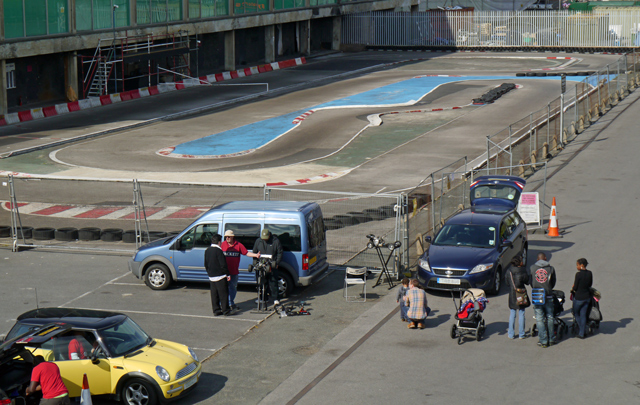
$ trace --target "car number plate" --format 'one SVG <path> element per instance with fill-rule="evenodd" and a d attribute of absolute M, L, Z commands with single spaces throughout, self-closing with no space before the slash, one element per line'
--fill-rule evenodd
<path fill-rule="evenodd" d="M 197 376 L 194 376 L 194 377 L 188 380 L 184 383 L 184 390 L 185 390 L 189 388 L 194 385 L 197 381 Z"/>
<path fill-rule="evenodd" d="M 460 279 L 452 278 L 438 278 L 437 280 L 439 284 L 459 285 L 461 284 L 461 283 Z"/>

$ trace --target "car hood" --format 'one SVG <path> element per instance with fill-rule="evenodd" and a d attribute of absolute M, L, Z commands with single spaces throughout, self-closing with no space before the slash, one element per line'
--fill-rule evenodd
<path fill-rule="evenodd" d="M 162 366 L 168 371 L 172 379 L 175 379 L 176 373 L 195 361 L 190 355 L 186 346 L 181 344 L 159 339 L 155 339 L 156 343 L 153 347 L 147 346 L 139 350 L 128 355 L 123 361 L 123 365 L 130 371 L 135 371 L 144 369 L 146 365 L 150 365 L 155 370 L 155 366 Z M 156 374 L 154 370 L 152 376 Z"/>
<path fill-rule="evenodd" d="M 175 235 L 171 236 L 158 239 L 143 245 L 138 249 L 138 251 L 142 251 L 159 246 L 163 245 L 169 240 L 175 238 Z"/>
<path fill-rule="evenodd" d="M 496 254 L 495 250 L 486 248 L 481 248 L 458 246 L 441 246 L 431 245 L 428 250 L 428 257 L 431 268 L 471 269 L 479 264 L 483 264 L 492 263 Z"/>

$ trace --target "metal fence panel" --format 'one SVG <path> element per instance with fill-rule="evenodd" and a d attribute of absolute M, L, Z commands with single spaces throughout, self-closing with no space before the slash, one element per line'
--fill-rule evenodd
<path fill-rule="evenodd" d="M 597 9 L 592 12 L 560 10 L 513 11 L 483 11 L 477 8 L 473 10 L 433 10 L 422 12 L 390 12 L 386 11 L 366 12 L 343 16 L 342 21 L 342 43 L 375 46 L 409 46 L 482 47 L 555 48 L 628 48 L 636 46 L 640 43 L 638 36 L 640 16 L 640 9 Z"/>

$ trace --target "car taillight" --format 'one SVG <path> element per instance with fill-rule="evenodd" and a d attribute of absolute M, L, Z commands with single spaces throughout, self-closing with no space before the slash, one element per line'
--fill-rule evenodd
<path fill-rule="evenodd" d="M 303 254 L 302 257 L 302 270 L 309 270 L 309 258 L 307 254 Z"/>
<path fill-rule="evenodd" d="M 0 399 L 0 405 L 10 405 L 12 400 L 10 399 Z"/>

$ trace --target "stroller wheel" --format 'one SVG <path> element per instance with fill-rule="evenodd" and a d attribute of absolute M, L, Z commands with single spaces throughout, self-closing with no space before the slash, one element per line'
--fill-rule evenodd
<path fill-rule="evenodd" d="M 457 327 L 454 323 L 454 325 L 452 325 L 450 333 L 451 338 L 454 339 L 457 337 Z"/>
<path fill-rule="evenodd" d="M 564 333 L 564 328 L 561 326 L 560 325 L 557 329 L 557 341 L 559 341 L 563 339 Z"/>
<path fill-rule="evenodd" d="M 484 329 L 485 328 L 479 327 L 476 331 L 476 341 L 480 341 L 482 337 Z"/>
<path fill-rule="evenodd" d="M 534 324 L 532 327 L 531 332 L 531 337 L 536 337 L 538 334 L 537 327 L 538 326 Z"/>
<path fill-rule="evenodd" d="M 461 345 L 462 343 L 462 338 L 461 334 L 458 338 L 458 345 Z"/>

